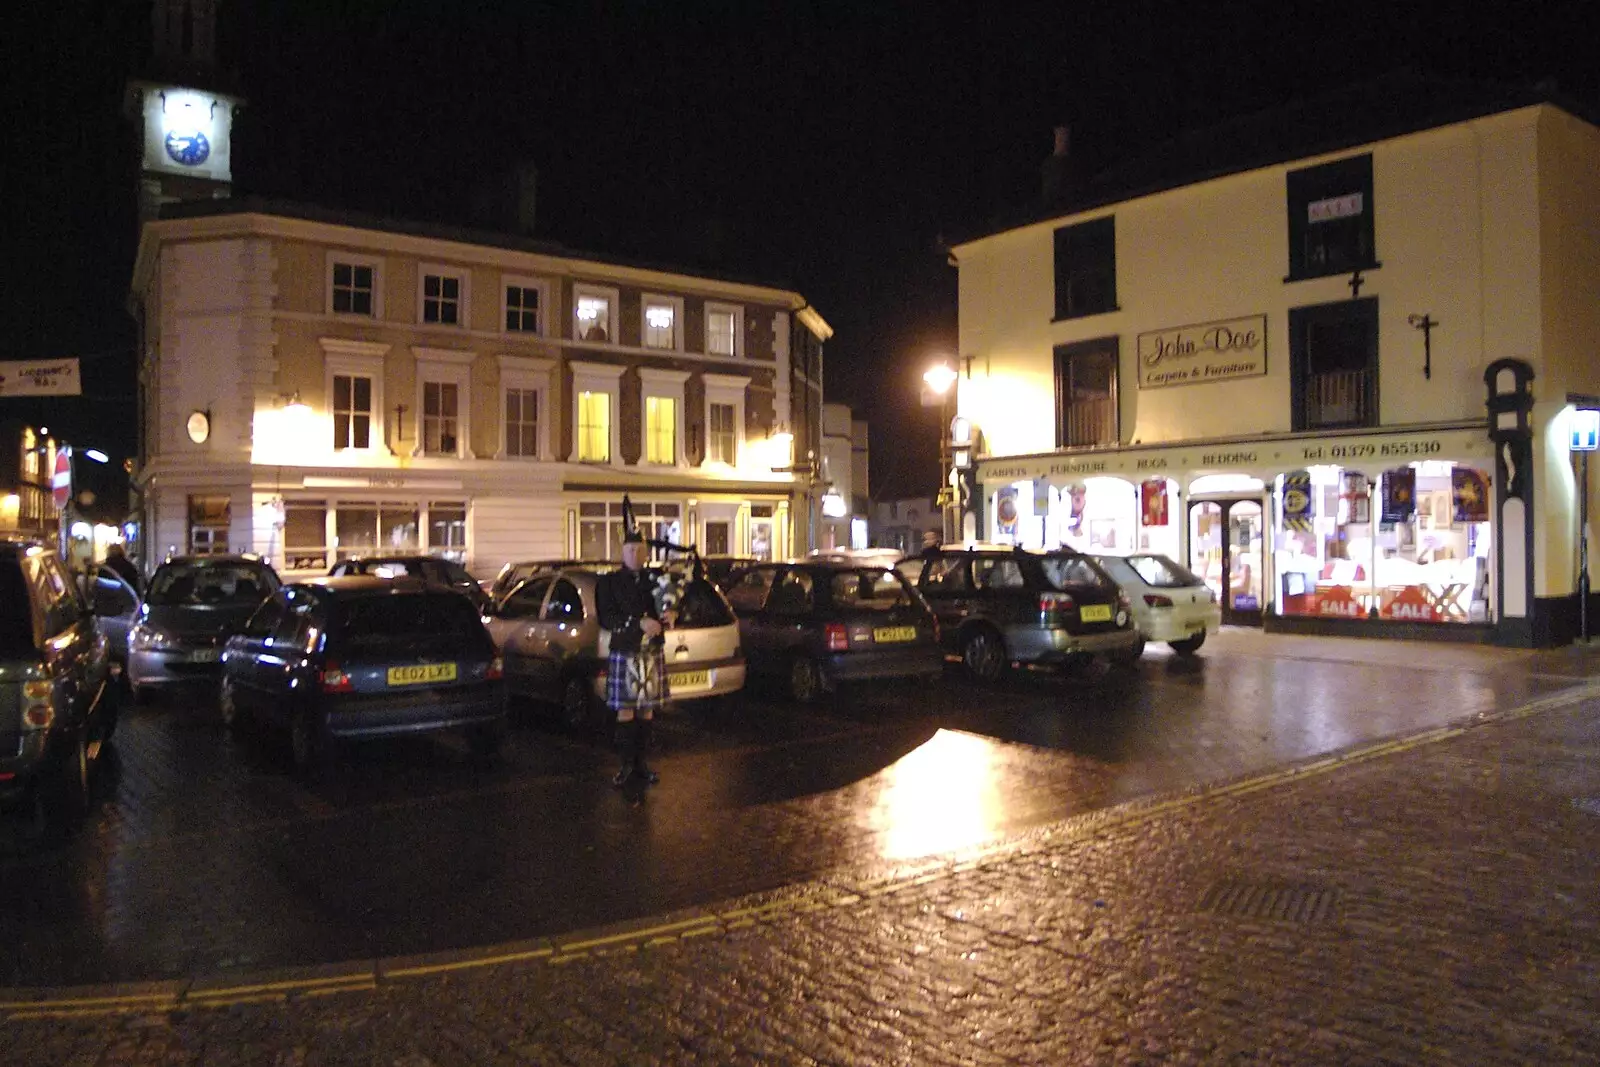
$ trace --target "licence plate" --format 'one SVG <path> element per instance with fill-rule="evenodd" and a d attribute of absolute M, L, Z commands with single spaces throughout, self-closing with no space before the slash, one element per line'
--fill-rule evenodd
<path fill-rule="evenodd" d="M 914 641 L 917 635 L 916 627 L 911 626 L 877 628 L 873 630 L 873 637 L 875 641 L 880 643 Z"/>
<path fill-rule="evenodd" d="M 668 673 L 669 691 L 678 692 L 686 692 L 710 687 L 711 681 L 709 670 Z"/>
<path fill-rule="evenodd" d="M 399 685 L 416 684 L 455 680 L 457 676 L 457 665 L 452 663 L 389 667 L 387 671 L 387 684 L 392 686 Z"/>
<path fill-rule="evenodd" d="M 1089 604 L 1081 606 L 1080 613 L 1080 619 L 1084 622 L 1103 622 L 1112 620 L 1112 611 L 1110 605 L 1098 604 Z"/>
<path fill-rule="evenodd" d="M 205 648 L 191 651 L 188 658 L 190 662 L 199 663 L 208 663 L 220 660 L 221 650 L 217 648 Z"/>

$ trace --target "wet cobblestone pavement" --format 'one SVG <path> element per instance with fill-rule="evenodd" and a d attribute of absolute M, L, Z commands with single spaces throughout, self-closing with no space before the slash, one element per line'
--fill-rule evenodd
<path fill-rule="evenodd" d="M 770 893 L 714 906 L 737 892 L 635 911 L 643 926 L 568 934 L 571 925 L 485 954 L 378 962 L 367 952 L 325 956 L 349 965 L 279 978 L 254 972 L 93 992 L 112 1001 L 38 1004 L 52 992 L 9 993 L 0 1038 L 8 1063 L 371 1063 L 411 1065 L 470 1063 L 1590 1063 L 1600 1061 L 1600 881 L 1600 705 L 1577 686 L 1596 673 L 1590 653 L 1485 654 L 1492 667 L 1464 673 L 1484 704 L 1409 725 L 1412 740 L 1216 788 L 1154 795 L 1069 743 L 1042 756 L 1016 739 L 922 726 L 831 722 L 822 733 L 872 751 L 834 775 L 810 767 L 819 784 L 769 806 L 830 800 L 826 812 L 854 828 L 837 848 L 808 847 L 839 861 L 759 886 Z M 1030 785 L 1047 795 L 1023 819 L 931 832 L 987 803 L 938 771 L 978 762 L 996 769 L 1007 801 Z M 788 743 L 747 748 L 733 736 L 670 757 L 668 770 L 696 760 L 777 759 L 813 734 L 802 728 Z M 638 813 L 597 804 L 597 816 L 574 834 L 652 844 Z M 911 822 L 926 839 L 894 842 L 892 771 L 933 819 Z M 299 826 L 310 801 L 266 790 L 261 805 L 284 804 L 283 826 Z M 649 900 L 648 865 L 619 872 L 617 892 Z M 1242 741 L 1228 758 L 1195 744 L 1206 771 L 1260 755 Z M 457 771 L 448 757 L 416 757 L 434 787 Z M 1362 696 L 1386 722 L 1404 697 L 1368 689 Z M 272 924 L 245 910 L 232 920 L 269 944 Z M 204 830 L 171 846 L 199 869 Z M 1177 780 L 1154 758 L 1135 776 L 1140 783 Z M 526 792 L 526 770 L 499 780 L 502 793 Z M 1296 666 L 1314 674 L 1317 645 L 1297 650 Z M 773 823 L 808 848 L 792 814 Z M 648 820 L 673 803 L 664 788 L 645 810 Z M 1057 764 L 1084 771 L 1074 794 Z M 524 929 L 451 947 L 532 936 Z M 1125 790 L 1148 798 L 1107 808 Z M 404 853 L 400 830 L 381 847 Z M 319 868 L 302 864 L 306 893 Z M 410 810 L 398 795 L 383 810 Z"/>

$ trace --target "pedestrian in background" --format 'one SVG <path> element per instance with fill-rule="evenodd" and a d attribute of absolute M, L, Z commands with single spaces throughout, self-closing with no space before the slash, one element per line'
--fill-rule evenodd
<path fill-rule="evenodd" d="M 141 591 L 141 578 L 137 567 L 127 556 L 122 545 L 118 543 L 112 543 L 107 548 L 103 567 L 121 577 L 136 593 Z"/>
<path fill-rule="evenodd" d="M 599 625 L 611 632 L 607 677 L 607 703 L 616 715 L 616 742 L 622 762 L 612 781 L 619 789 L 634 780 L 637 784 L 655 784 L 660 778 L 644 761 L 652 735 L 654 710 L 665 702 L 667 685 L 663 633 L 671 618 L 664 619 L 656 604 L 653 579 L 643 570 L 648 548 L 636 530 L 628 532 L 622 547 L 622 568 L 601 576 L 596 585 L 596 601 Z"/>

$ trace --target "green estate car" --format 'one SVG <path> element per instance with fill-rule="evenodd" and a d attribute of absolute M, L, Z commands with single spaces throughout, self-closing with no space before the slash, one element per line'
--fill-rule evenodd
<path fill-rule="evenodd" d="M 63 828 L 86 812 L 89 801 L 90 772 L 115 726 L 117 707 L 106 637 L 98 631 L 95 618 L 52 547 L 26 541 L 0 540 L 0 807 L 23 815 L 25 835 L 37 838 L 52 828 Z"/>

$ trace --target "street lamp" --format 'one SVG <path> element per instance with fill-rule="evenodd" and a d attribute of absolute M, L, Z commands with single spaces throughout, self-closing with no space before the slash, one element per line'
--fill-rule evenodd
<path fill-rule="evenodd" d="M 955 497 L 953 457 L 949 428 L 951 420 L 951 410 L 957 397 L 958 372 L 949 361 L 941 360 L 924 371 L 923 406 L 938 406 L 939 412 L 941 486 L 937 500 L 941 514 L 941 541 L 948 542 L 959 536 L 959 502 Z"/>

